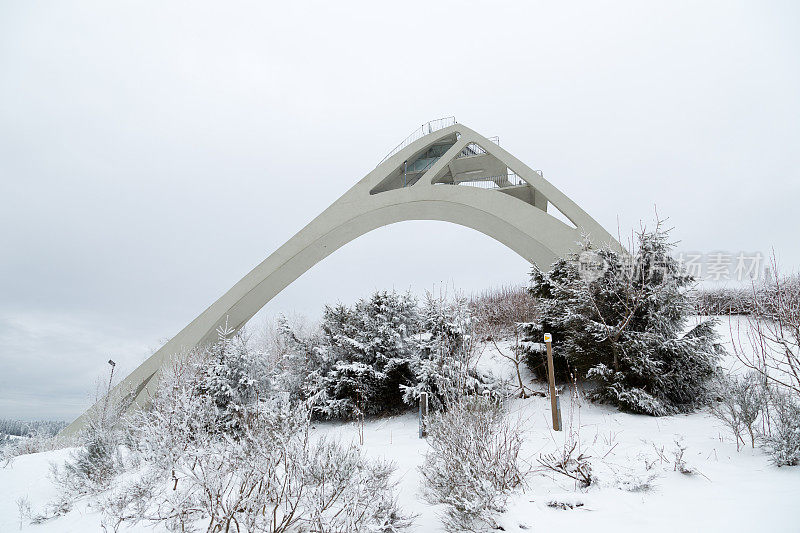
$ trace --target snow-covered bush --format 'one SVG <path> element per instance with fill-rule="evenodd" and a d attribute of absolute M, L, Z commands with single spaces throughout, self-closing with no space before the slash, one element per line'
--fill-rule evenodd
<path fill-rule="evenodd" d="M 590 243 L 585 243 L 586 251 L 592 253 L 603 266 L 599 277 L 585 276 L 579 254 L 572 258 L 558 260 L 549 272 L 533 269 L 531 289 L 536 299 L 541 321 L 526 326 L 528 359 L 530 369 L 540 376 L 546 376 L 545 356 L 541 339 L 544 332 L 552 333 L 557 379 L 565 380 L 574 375 L 577 379 L 589 378 L 597 383 L 593 398 L 617 405 L 621 410 L 658 416 L 691 410 L 706 398 L 708 382 L 715 374 L 720 348 L 716 341 L 712 320 L 702 322 L 686 330 L 693 307 L 686 292 L 693 280 L 670 254 L 673 246 L 659 222 L 653 232 L 642 230 L 638 235 L 638 244 L 630 255 L 607 249 L 592 251 Z"/>
<path fill-rule="evenodd" d="M 85 425 L 73 441 L 79 445 L 61 469 L 56 465 L 52 465 L 51 476 L 61 489 L 61 503 L 55 506 L 55 514 L 66 511 L 74 498 L 106 489 L 113 478 L 124 469 L 120 448 L 123 438 L 123 414 L 127 404 L 126 399 L 116 401 L 111 395 L 112 382 L 110 378 L 106 389 L 104 401 L 98 403 L 85 414 Z M 110 377 L 113 379 L 113 369 Z"/>
<path fill-rule="evenodd" d="M 51 476 L 61 490 L 57 502 L 52 502 L 43 516 L 61 514 L 69 510 L 74 500 L 88 494 L 95 494 L 108 488 L 111 482 L 125 467 L 120 449 L 122 438 L 120 428 L 116 425 L 119 419 L 117 411 L 114 416 L 108 416 L 101 411 L 90 413 L 85 429 L 78 436 L 79 447 L 73 452 L 63 466 L 51 465 Z"/>
<path fill-rule="evenodd" d="M 4 434 L 0 434 L 0 454 L 4 454 L 4 451 L 6 447 L 12 444 L 12 442 L 16 439 L 12 439 L 10 435 Z M 4 455 L 0 455 L 0 457 L 4 457 Z"/>
<path fill-rule="evenodd" d="M 332 363 L 324 378 L 327 397 L 320 408 L 324 415 L 330 417 L 349 417 L 360 414 L 373 414 L 396 411 L 405 408 L 401 386 L 413 385 L 414 377 L 410 364 L 419 349 L 415 336 L 419 323 L 419 316 L 416 301 L 408 294 L 379 291 L 368 298 L 359 300 L 352 308 L 342 305 L 326 307 L 322 323 L 325 353 L 327 361 Z"/>
<path fill-rule="evenodd" d="M 90 424 L 85 447 L 57 475 L 65 489 L 61 496 L 50 504 L 47 515 L 68 511 L 74 499 L 88 492 L 102 493 L 98 506 L 103 513 L 103 526 L 110 530 L 143 522 L 149 524 L 159 523 L 173 531 L 246 531 L 257 532 L 332 531 L 347 532 L 399 531 L 411 522 L 395 505 L 392 464 L 365 459 L 356 447 L 313 438 L 310 434 L 310 408 L 306 403 L 293 401 L 285 394 L 278 394 L 266 381 L 264 370 L 241 338 L 222 334 L 218 343 L 207 350 L 198 350 L 179 357 L 163 372 L 150 409 L 137 412 L 112 426 Z M 125 476 L 113 476 L 124 469 Z M 104 431 L 109 427 L 117 428 L 115 432 Z"/>
<path fill-rule="evenodd" d="M 120 438 L 118 430 L 90 422 L 81 437 L 81 445 L 72 455 L 71 459 L 64 464 L 63 470 L 56 474 L 56 480 L 68 491 L 75 494 L 83 494 L 95 492 L 108 486 L 113 477 L 122 470 L 122 460 L 119 449 Z"/>
<path fill-rule="evenodd" d="M 299 331 L 280 318 L 276 328 L 282 356 L 276 359 L 270 388 L 275 393 L 286 393 L 291 398 L 312 403 L 316 416 L 327 418 L 346 418 L 397 411 L 415 406 L 422 392 L 428 393 L 432 408 L 436 409 L 464 394 L 491 392 L 496 388 L 491 377 L 482 374 L 476 369 L 478 339 L 474 332 L 476 323 L 466 299 L 428 296 L 421 308 L 410 295 L 379 291 L 351 306 L 326 307 L 320 331 Z"/>
<path fill-rule="evenodd" d="M 753 447 L 758 443 L 766 450 L 774 464 L 778 466 L 793 466 L 800 463 L 800 404 L 793 389 L 774 384 L 766 383 L 762 374 L 754 372 L 741 376 L 728 376 L 721 378 L 717 393 L 718 402 L 711 406 L 711 412 L 727 426 L 734 438 L 738 451 L 740 443 L 745 444 L 744 435 L 747 434 Z"/>
<path fill-rule="evenodd" d="M 493 400 L 481 397 L 465 397 L 444 411 L 431 414 L 427 423 L 429 451 L 420 470 L 423 480 L 423 495 L 429 503 L 445 505 L 444 524 L 448 531 L 472 531 L 482 527 L 496 527 L 494 515 L 504 510 L 509 493 L 524 484 L 527 472 L 519 456 L 523 440 L 520 425 L 510 422 L 502 405 Z"/>
<path fill-rule="evenodd" d="M 450 299 L 428 293 L 420 314 L 418 349 L 411 357 L 410 363 L 414 384 L 403 386 L 405 403 L 412 406 L 416 405 L 422 392 L 428 393 L 431 410 L 440 409 L 466 395 L 481 394 L 491 389 L 491 380 L 476 370 L 477 346 L 478 342 L 475 334 L 476 322 L 470 311 L 467 301 L 463 298 L 457 297 Z"/>
<path fill-rule="evenodd" d="M 18 456 L 64 448 L 70 444 L 67 440 L 53 435 L 49 429 L 44 428 L 35 430 L 24 437 L 14 437 L 10 435 L 0 435 L 0 466 L 7 464 Z"/>
<path fill-rule="evenodd" d="M 159 412 L 155 423 L 145 415 L 134 422 L 134 432 L 141 445 L 135 449 L 139 459 L 137 471 L 109 494 L 103 505 L 109 524 L 115 527 L 122 523 L 163 522 L 170 530 L 193 531 L 200 525 L 209 531 L 228 531 L 233 529 L 256 532 L 313 531 L 393 531 L 402 529 L 410 523 L 394 502 L 391 464 L 367 460 L 356 447 L 309 438 L 310 411 L 305 406 L 275 399 L 258 402 L 234 438 L 201 425 L 193 426 L 184 416 L 178 423 L 179 437 L 159 442 L 159 437 L 165 429 L 176 429 L 169 417 L 186 408 L 195 415 L 216 407 L 203 396 L 177 394 L 170 386 L 156 408 Z"/>
<path fill-rule="evenodd" d="M 419 312 L 416 302 L 410 295 L 379 291 L 351 306 L 339 305 L 326 307 L 319 331 L 302 331 L 293 327 L 284 319 L 279 319 L 277 330 L 278 342 L 283 353 L 276 361 L 272 379 L 271 389 L 273 393 L 284 394 L 297 401 L 310 402 L 314 407 L 314 413 L 325 418 L 347 418 L 396 411 L 404 408 L 402 387 L 415 385 L 416 379 L 410 367 L 420 350 L 417 336 L 419 327 Z"/>
<path fill-rule="evenodd" d="M 299 325 L 282 316 L 277 319 L 275 327 L 275 337 L 272 343 L 273 348 L 278 350 L 277 355 L 273 353 L 274 364 L 271 382 L 271 394 L 283 395 L 300 402 L 306 402 L 316 406 L 326 405 L 327 399 L 324 378 L 330 370 L 333 363 L 328 356 L 328 351 L 324 345 L 324 340 L 319 328 L 309 328 L 303 321 Z"/>
<path fill-rule="evenodd" d="M 800 464 L 800 404 L 796 396 L 785 390 L 773 388 L 770 394 L 769 429 L 762 437 L 766 449 L 770 455 L 773 463 L 777 466 L 795 466 Z"/>
<path fill-rule="evenodd" d="M 762 286 L 754 286 L 752 292 L 752 313 L 748 316 L 744 334 L 740 328 L 733 337 L 733 350 L 740 362 L 754 374 L 767 392 L 765 405 L 762 409 L 761 442 L 778 466 L 799 464 L 800 460 L 800 275 L 788 276 L 778 276 L 773 280 L 767 280 Z M 777 262 L 773 256 L 772 267 L 777 273 Z"/>
<path fill-rule="evenodd" d="M 246 424 L 247 417 L 252 415 L 251 409 L 259 396 L 265 397 L 269 382 L 269 370 L 267 366 L 267 358 L 262 354 L 250 348 L 242 335 L 222 328 L 219 332 L 219 340 L 202 355 L 202 361 L 194 386 L 198 395 L 210 399 L 216 409 L 206 421 L 210 431 L 217 431 L 233 436 L 241 434 Z"/>
<path fill-rule="evenodd" d="M 740 443 L 744 444 L 743 434 L 749 435 L 752 447 L 755 448 L 758 429 L 756 424 L 765 407 L 769 393 L 762 377 L 755 373 L 750 373 L 743 376 L 721 375 L 718 380 L 717 395 L 719 401 L 711 405 L 711 413 L 725 424 L 731 431 L 735 439 L 738 451 Z"/>
<path fill-rule="evenodd" d="M 632 461 L 623 465 L 610 468 L 614 487 L 630 492 L 645 492 L 651 490 L 654 486 L 655 482 L 661 474 L 655 467 L 654 462 L 649 460 L 646 456 L 640 455 L 637 461 Z"/>
<path fill-rule="evenodd" d="M 203 351 L 196 350 L 177 357 L 160 377 L 159 386 L 149 409 L 136 411 L 129 415 L 126 421 L 124 442 L 131 451 L 134 464 L 140 458 L 146 458 L 147 462 L 165 471 L 170 471 L 169 479 L 174 479 L 173 467 L 188 448 L 212 440 L 209 435 L 213 435 L 217 438 L 225 438 L 225 433 L 219 432 L 212 422 L 218 415 L 217 407 L 213 397 L 200 393 L 199 382 L 201 378 L 204 359 Z"/>
<path fill-rule="evenodd" d="M 0 419 L 0 464 L 6 464 L 17 456 L 47 451 L 62 448 L 68 445 L 65 439 L 56 437 L 57 433 L 67 425 L 64 421 L 41 420 L 27 421 L 8 419 Z"/>

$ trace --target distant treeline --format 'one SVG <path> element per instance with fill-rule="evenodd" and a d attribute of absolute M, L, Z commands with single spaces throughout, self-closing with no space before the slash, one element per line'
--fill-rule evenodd
<path fill-rule="evenodd" d="M 732 288 L 716 288 L 712 289 L 702 289 L 697 291 L 694 295 L 694 302 L 697 314 L 704 315 L 749 315 L 753 313 L 755 303 L 754 300 L 754 293 L 752 289 Z"/>
<path fill-rule="evenodd" d="M 782 302 L 800 302 L 800 275 L 781 276 L 779 279 L 750 288 L 706 288 L 697 290 L 693 297 L 696 313 L 702 315 L 757 315 L 767 317 L 772 316 L 776 313 Z"/>
<path fill-rule="evenodd" d="M 0 418 L 0 435 L 8 435 L 24 437 L 31 436 L 38 434 L 52 436 L 56 435 L 60 430 L 66 426 L 66 422 L 62 421 L 46 420 L 25 421 L 21 420 L 3 419 Z"/>

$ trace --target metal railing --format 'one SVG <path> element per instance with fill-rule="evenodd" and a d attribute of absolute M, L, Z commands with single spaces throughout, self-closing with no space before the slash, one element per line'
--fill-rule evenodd
<path fill-rule="evenodd" d="M 486 189 L 498 189 L 506 187 L 523 185 L 527 183 L 513 172 L 509 170 L 508 174 L 504 176 L 494 176 L 467 181 L 463 181 L 458 183 L 459 186 L 468 186 Z"/>
<path fill-rule="evenodd" d="M 457 158 L 470 157 L 475 156 L 482 155 L 487 153 L 485 149 L 478 145 L 474 143 L 470 143 L 464 147 L 456 157 Z"/>
<path fill-rule="evenodd" d="M 488 152 L 482 147 L 474 143 L 469 143 L 455 158 L 469 157 L 479 155 L 483 155 Z M 499 146 L 499 137 L 495 136 L 487 138 L 489 141 L 494 143 Z"/>
<path fill-rule="evenodd" d="M 460 182 L 455 185 L 475 187 L 485 189 L 499 189 L 516 186 L 527 185 L 527 182 L 510 170 L 507 175 L 495 176 L 479 178 Z M 440 182 L 436 184 L 449 185 L 454 185 L 453 183 L 446 183 Z M 536 173 L 542 176 L 542 170 L 535 170 Z"/>
<path fill-rule="evenodd" d="M 453 125 L 457 122 L 454 116 L 451 116 L 433 120 L 423 124 L 402 141 L 402 142 L 389 152 L 379 163 L 379 165 L 414 141 L 428 134 Z"/>

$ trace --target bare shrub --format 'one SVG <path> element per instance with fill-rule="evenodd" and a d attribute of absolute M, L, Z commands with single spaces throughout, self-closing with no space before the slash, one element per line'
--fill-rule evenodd
<path fill-rule="evenodd" d="M 56 515 L 69 509 L 73 500 L 83 495 L 99 493 L 107 488 L 113 478 L 125 468 L 120 450 L 121 432 L 117 425 L 121 413 L 119 408 L 111 408 L 95 410 L 87 414 L 86 428 L 78 435 L 79 446 L 61 468 L 52 464 L 51 476 L 61 490 L 61 503 L 51 507 L 57 510 Z"/>
<path fill-rule="evenodd" d="M 631 464 L 612 468 L 613 478 L 617 488 L 630 492 L 644 492 L 652 489 L 656 480 L 660 477 L 660 472 L 655 469 L 655 461 L 650 460 L 646 455 L 640 454 L 637 458 L 642 465 L 631 462 Z"/>
<path fill-rule="evenodd" d="M 248 396 L 252 401 L 242 406 L 241 424 L 232 431 L 222 431 L 209 421 L 221 420 L 218 403 L 197 384 L 205 379 L 196 353 L 177 361 L 164 376 L 151 410 L 139 413 L 129 420 L 126 440 L 137 466 L 125 480 L 108 493 L 102 505 L 105 527 L 116 530 L 121 524 L 158 523 L 173 531 L 193 531 L 200 525 L 209 531 L 246 531 L 274 533 L 297 530 L 347 532 L 400 530 L 410 524 L 410 519 L 399 511 L 393 497 L 392 464 L 365 459 L 357 448 L 323 440 L 314 441 L 309 434 L 310 409 L 304 404 L 290 403 L 286 397 L 269 399 Z"/>
<path fill-rule="evenodd" d="M 773 463 L 777 466 L 795 466 L 800 464 L 800 404 L 796 396 L 785 390 L 773 388 L 770 395 L 770 404 L 768 432 L 762 436 L 764 446 L 770 455 Z"/>
<path fill-rule="evenodd" d="M 247 430 L 238 440 L 202 432 L 179 444 L 178 450 L 160 452 L 160 459 L 152 462 L 143 456 L 143 474 L 114 491 L 104 506 L 111 525 L 127 522 L 161 522 L 172 530 L 191 531 L 198 522 L 207 525 L 208 532 L 236 530 L 274 533 L 299 530 L 352 532 L 401 530 L 410 524 L 410 519 L 400 512 L 393 498 L 392 465 L 384 462 L 366 460 L 356 447 L 323 440 L 313 441 L 309 438 L 309 410 L 305 407 L 272 401 L 261 405 L 255 417 L 249 418 Z M 143 433 L 150 433 L 156 426 L 142 427 Z M 155 442 L 155 437 L 147 436 L 146 441 Z"/>
<path fill-rule="evenodd" d="M 588 488 L 594 481 L 591 460 L 590 456 L 584 451 L 580 434 L 580 420 L 575 420 L 580 408 L 580 393 L 574 380 L 570 389 L 570 401 L 568 422 L 564 436 L 564 441 L 562 446 L 554 452 L 540 454 L 537 460 L 540 472 L 550 472 L 565 476 L 575 481 L 580 488 Z"/>
<path fill-rule="evenodd" d="M 673 471 L 686 475 L 693 475 L 698 474 L 708 479 L 705 475 L 694 467 L 688 464 L 685 458 L 685 454 L 688 447 L 686 445 L 683 436 L 678 436 L 674 441 L 674 446 L 671 452 L 673 467 Z"/>
<path fill-rule="evenodd" d="M 720 401 L 711 405 L 711 413 L 729 428 L 734 437 L 738 451 L 741 445 L 745 442 L 743 437 L 745 433 L 750 436 L 751 446 L 755 448 L 756 438 L 758 431 L 756 424 L 765 407 L 768 392 L 763 379 L 758 373 L 750 373 L 740 377 L 729 375 L 719 377 L 717 389 L 717 395 Z"/>
<path fill-rule="evenodd" d="M 660 462 L 661 465 L 672 466 L 673 472 L 678 472 L 685 475 L 702 474 L 697 470 L 689 465 L 684 458 L 687 448 L 683 436 L 676 434 L 673 444 L 673 448 L 667 452 L 665 445 L 658 446 L 654 443 L 651 444 L 656 454 L 657 458 L 654 462 Z"/>
<path fill-rule="evenodd" d="M 765 449 L 776 466 L 793 466 L 800 463 L 800 403 L 791 389 L 774 384 L 765 383 L 763 375 L 754 372 L 742 377 L 729 376 L 723 379 L 719 392 L 720 401 L 711 407 L 711 412 L 725 424 L 733 435 L 739 451 L 740 443 L 744 444 L 744 435 L 749 435 L 752 447 L 759 443 Z"/>
<path fill-rule="evenodd" d="M 45 511 L 34 518 L 33 522 L 41 522 L 68 512 L 76 499 L 86 495 L 99 493 L 108 488 L 114 477 L 125 469 L 120 448 L 122 441 L 122 415 L 127 405 L 126 400 L 116 401 L 111 395 L 113 380 L 113 364 L 109 380 L 103 392 L 98 381 L 95 406 L 85 414 L 86 419 L 85 428 L 72 440 L 78 447 L 62 467 L 51 463 L 51 477 L 60 489 L 60 494 L 55 500 L 48 503 Z"/>
<path fill-rule="evenodd" d="M 477 333 L 482 340 L 489 336 L 496 336 L 500 334 L 500 338 L 507 338 L 514 335 L 517 324 L 533 322 L 538 318 L 536 307 L 536 301 L 526 286 L 504 286 L 498 288 L 486 290 L 472 297 L 469 306 L 481 329 Z"/>
<path fill-rule="evenodd" d="M 768 283 L 761 287 L 754 287 L 752 293 L 754 311 L 747 319 L 747 325 L 743 336 L 741 329 L 731 332 L 734 352 L 741 363 L 749 369 L 761 375 L 766 381 L 789 390 L 795 397 L 800 396 L 800 276 L 777 277 L 773 283 Z M 773 259 L 773 269 L 776 267 Z"/>
<path fill-rule="evenodd" d="M 545 469 L 568 477 L 576 481 L 582 489 L 590 486 L 593 481 L 590 457 L 576 451 L 577 447 L 577 442 L 571 442 L 557 453 L 541 454 L 538 459 L 539 465 Z"/>
<path fill-rule="evenodd" d="M 18 511 L 18 516 L 20 523 L 20 531 L 22 528 L 24 523 L 30 521 L 32 514 L 31 505 L 28 496 L 18 498 L 15 503 L 16 503 Z"/>
<path fill-rule="evenodd" d="M 718 315 L 747 315 L 753 313 L 753 300 L 751 292 L 745 289 L 725 287 L 723 288 L 704 288 L 693 292 L 692 297 L 696 314 L 709 316 Z"/>
<path fill-rule="evenodd" d="M 491 341 L 499 355 L 508 361 L 514 366 L 516 382 L 509 394 L 513 394 L 524 399 L 533 396 L 544 396 L 543 392 L 534 390 L 532 387 L 526 386 L 523 380 L 521 366 L 526 363 L 527 355 L 521 343 L 522 328 L 522 324 L 518 324 L 512 329 L 514 330 L 512 345 L 507 348 L 503 348 L 498 344 L 498 340 L 500 331 L 496 331 L 487 336 L 487 340 Z"/>
<path fill-rule="evenodd" d="M 752 290 L 753 313 L 748 317 L 744 333 L 739 329 L 731 332 L 735 354 L 742 364 L 756 374 L 768 390 L 767 398 L 762 413 L 761 442 L 777 466 L 796 465 L 800 460 L 800 275 L 788 276 L 779 276 Z M 777 273 L 777 263 L 773 255 L 771 268 Z"/>
<path fill-rule="evenodd" d="M 428 424 L 428 441 L 430 448 L 420 469 L 423 480 L 423 495 L 429 503 L 446 505 L 443 522 L 448 531 L 472 531 L 485 527 L 497 527 L 493 515 L 504 510 L 509 492 L 524 485 L 528 470 L 521 464 L 520 451 L 523 442 L 521 424 L 509 421 L 501 404 L 489 399 L 478 397 L 467 397 L 450 406 L 448 410 L 431 414 Z"/>

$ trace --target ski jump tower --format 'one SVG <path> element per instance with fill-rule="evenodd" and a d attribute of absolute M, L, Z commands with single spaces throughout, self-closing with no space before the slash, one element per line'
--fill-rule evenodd
<path fill-rule="evenodd" d="M 497 139 L 486 138 L 449 117 L 424 124 L 387 155 L 374 169 L 288 241 L 275 251 L 137 368 L 111 391 L 112 399 L 131 402 L 131 407 L 145 407 L 157 387 L 159 371 L 166 366 L 174 355 L 217 340 L 217 329 L 224 326 L 237 330 L 278 293 L 320 261 L 347 243 L 374 229 L 405 220 L 440 220 L 472 228 L 499 241 L 533 264 L 547 269 L 557 258 L 575 250 L 583 234 L 590 236 L 593 243 L 618 246 L 614 238 L 581 208 L 544 178 L 541 171 L 533 170 L 499 146 Z M 84 426 L 88 414 L 83 414 L 64 429 L 62 435 L 73 435 Z M 559 219 L 552 215 L 558 210 L 562 215 Z"/>

